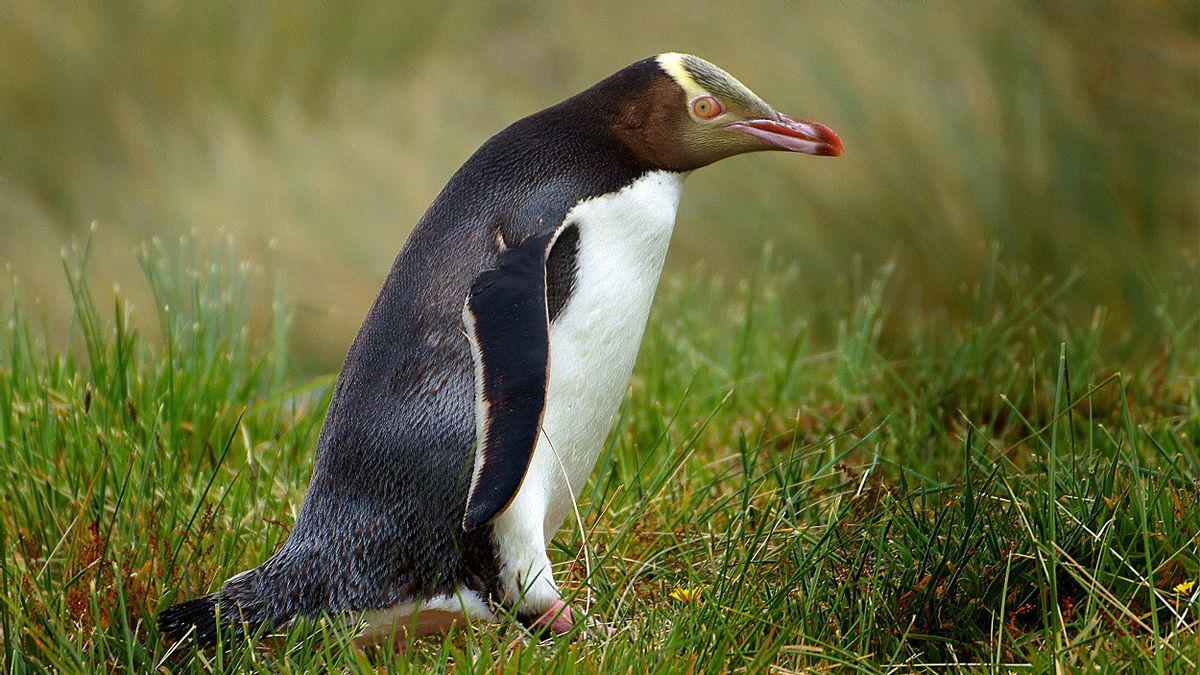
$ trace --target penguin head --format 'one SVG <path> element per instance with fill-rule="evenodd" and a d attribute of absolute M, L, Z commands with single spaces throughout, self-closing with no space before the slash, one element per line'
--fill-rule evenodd
<path fill-rule="evenodd" d="M 621 102 L 613 108 L 613 131 L 637 157 L 649 165 L 680 171 L 689 171 L 735 155 L 756 151 L 775 150 L 827 156 L 840 156 L 844 147 L 837 134 L 824 125 L 779 113 L 726 71 L 703 59 L 688 54 L 666 53 L 632 65 L 596 87 L 611 93 L 615 87 L 603 85 L 622 83 Z"/>

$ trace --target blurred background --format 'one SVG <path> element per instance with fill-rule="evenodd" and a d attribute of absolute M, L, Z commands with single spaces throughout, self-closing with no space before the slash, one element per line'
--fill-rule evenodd
<path fill-rule="evenodd" d="M 59 250 L 97 225 L 90 268 L 101 282 L 118 284 L 149 322 L 149 298 L 133 250 L 153 238 L 236 236 L 242 255 L 263 262 L 296 307 L 292 343 L 297 373 L 334 371 L 410 228 L 450 175 L 482 141 L 511 122 L 573 94 L 632 61 L 664 51 L 693 52 L 727 69 L 781 111 L 827 123 L 842 136 L 847 154 L 838 160 L 771 154 L 734 158 L 697 173 L 688 181 L 667 271 L 744 279 L 768 241 L 776 257 L 797 263 L 810 298 L 840 286 L 856 263 L 868 271 L 896 262 L 898 299 L 892 314 L 969 313 L 968 287 L 991 254 L 1034 277 L 1076 278 L 1065 297 L 1079 317 L 1104 306 L 1112 331 L 1136 331 L 1180 282 L 1193 283 L 1200 242 L 1200 2 L 827 3 L 561 2 L 452 3 L 375 1 L 230 3 L 110 0 L 96 3 L 0 2 L 0 262 L 8 262 L 21 296 L 37 300 L 50 336 L 71 318 Z"/>

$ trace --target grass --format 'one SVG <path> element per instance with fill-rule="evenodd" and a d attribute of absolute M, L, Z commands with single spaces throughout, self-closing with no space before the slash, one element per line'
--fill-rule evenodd
<path fill-rule="evenodd" d="M 580 504 L 583 527 L 567 525 L 550 552 L 565 589 L 621 630 L 614 639 L 536 644 L 514 622 L 472 627 L 398 651 L 360 652 L 349 646 L 354 626 L 333 616 L 295 626 L 274 642 L 194 655 L 165 645 L 151 619 L 166 604 L 215 589 L 218 581 L 265 559 L 283 539 L 301 502 L 331 378 L 291 380 L 287 358 L 293 311 L 260 265 L 245 262 L 230 239 L 212 245 L 186 240 L 144 246 L 137 257 L 154 309 L 131 310 L 124 291 L 100 291 L 92 286 L 90 243 L 67 253 L 64 268 L 72 301 L 67 347 L 58 349 L 18 286 L 0 340 L 0 549 L 0 620 L 6 671 L 261 672 L 456 670 L 485 672 L 854 670 L 865 672 L 933 669 L 1194 671 L 1199 661 L 1200 570 L 1200 269 L 1162 280 L 1152 322 L 1111 341 L 1102 309 L 1082 323 L 1069 311 L 1076 280 L 1048 281 L 1005 266 L 994 253 L 961 299 L 970 315 L 906 317 L 896 270 L 852 268 L 829 294 L 806 295 L 802 271 L 766 253 L 746 280 L 733 282 L 700 270 L 665 280 L 621 417 Z"/>

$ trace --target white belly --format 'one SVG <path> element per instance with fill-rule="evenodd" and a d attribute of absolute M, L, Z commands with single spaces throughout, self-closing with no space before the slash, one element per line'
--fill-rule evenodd
<path fill-rule="evenodd" d="M 550 377 L 542 432 L 521 490 L 540 492 L 545 506 L 544 537 L 547 544 L 573 509 L 575 500 L 592 471 L 623 399 L 635 362 L 672 233 L 684 174 L 654 171 L 617 193 L 578 204 L 563 221 L 579 226 L 578 258 L 574 291 L 550 328 Z"/>
<path fill-rule="evenodd" d="M 545 612 L 559 596 L 545 548 L 575 505 L 575 500 L 594 467 L 627 388 L 669 243 L 685 174 L 659 171 L 645 175 L 621 191 L 577 204 L 563 221 L 580 227 L 574 291 L 550 327 L 550 378 L 541 432 L 522 485 L 511 503 L 495 520 L 493 534 L 503 566 L 500 573 L 507 603 L 520 600 L 523 608 Z"/>

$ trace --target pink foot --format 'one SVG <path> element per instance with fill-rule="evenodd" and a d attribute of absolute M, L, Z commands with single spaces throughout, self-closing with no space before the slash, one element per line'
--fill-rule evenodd
<path fill-rule="evenodd" d="M 554 636 L 560 636 L 566 634 L 573 628 L 575 621 L 572 608 L 560 599 L 555 601 L 550 608 L 533 622 L 533 628 L 547 631 Z"/>
<path fill-rule="evenodd" d="M 558 637 L 570 632 L 576 623 L 574 610 L 566 603 L 560 599 L 554 602 L 550 609 L 537 618 L 533 623 L 532 628 L 547 631 L 551 636 Z M 616 629 L 590 617 L 587 621 L 587 634 L 608 637 L 615 635 Z"/>

